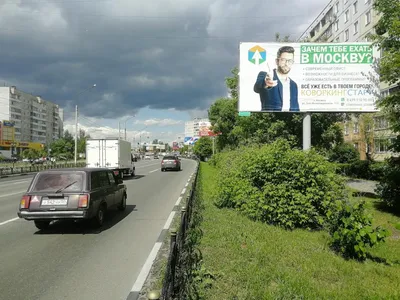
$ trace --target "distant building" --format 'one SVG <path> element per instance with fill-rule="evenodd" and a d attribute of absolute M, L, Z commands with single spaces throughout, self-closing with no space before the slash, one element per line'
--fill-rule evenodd
<path fill-rule="evenodd" d="M 203 124 L 207 124 L 207 126 L 210 126 L 210 122 L 209 119 L 205 118 L 197 118 L 191 121 L 185 122 L 185 138 L 188 137 L 199 137 L 200 135 L 200 130 L 203 125 Z"/>
<path fill-rule="evenodd" d="M 373 8 L 374 0 L 330 0 L 327 5 L 299 38 L 298 41 L 319 42 L 332 42 L 336 43 L 351 42 L 369 42 L 368 34 L 375 33 L 374 28 L 380 18 Z M 355 148 L 359 150 L 361 159 L 366 159 L 367 154 L 377 160 L 382 160 L 386 157 L 393 155 L 388 149 L 388 147 L 396 135 L 390 131 L 388 122 L 384 118 L 381 113 L 373 113 L 369 124 L 364 124 L 366 119 L 357 118 L 352 114 L 351 120 L 343 124 L 344 134 L 344 140 L 353 144 Z M 400 87 L 396 86 L 391 86 L 381 81 L 380 88 L 382 96 L 386 96 Z"/>
<path fill-rule="evenodd" d="M 0 87 L 0 120 L 13 123 L 14 132 L 13 133 L 14 140 L 17 142 L 31 142 L 45 144 L 49 144 L 53 141 L 58 139 L 63 136 L 63 122 L 64 118 L 63 111 L 57 104 L 47 101 L 38 96 L 32 95 L 19 90 L 14 86 L 9 87 Z"/>

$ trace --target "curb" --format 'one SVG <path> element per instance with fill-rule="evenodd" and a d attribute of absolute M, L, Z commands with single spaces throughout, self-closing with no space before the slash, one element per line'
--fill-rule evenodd
<path fill-rule="evenodd" d="M 5 178 L 14 177 L 27 175 L 36 173 L 34 172 L 30 173 L 28 173 L 14 174 L 4 175 L 0 176 L 0 178 Z"/>
<path fill-rule="evenodd" d="M 149 289 L 154 281 L 149 280 L 155 271 L 155 267 L 156 263 L 163 259 L 163 255 L 166 250 L 167 258 L 168 260 L 169 250 L 169 237 L 168 233 L 177 218 L 181 219 L 180 218 L 180 209 L 189 191 L 188 184 L 186 184 L 182 191 L 178 200 L 172 210 L 170 215 L 155 244 L 152 251 L 146 261 L 140 273 L 144 272 L 144 268 L 146 265 L 151 267 L 146 269 L 145 274 L 143 274 L 144 280 L 138 281 L 142 274 L 139 275 L 126 299 L 127 300 L 147 300 L 147 296 L 146 296 L 149 291 Z M 198 171 L 199 165 L 198 163 L 193 173 L 191 173 L 187 182 L 192 182 L 195 175 Z M 154 249 L 157 253 L 152 253 Z M 162 273 L 161 276 L 165 276 Z M 159 279 L 158 277 L 154 279 Z"/>

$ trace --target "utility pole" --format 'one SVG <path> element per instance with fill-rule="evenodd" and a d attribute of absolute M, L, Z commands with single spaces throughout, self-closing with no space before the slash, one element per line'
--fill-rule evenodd
<path fill-rule="evenodd" d="M 213 136 L 212 141 L 212 150 L 214 156 L 215 153 L 215 136 Z"/>
<path fill-rule="evenodd" d="M 118 139 L 120 139 L 120 121 L 118 124 Z"/>
<path fill-rule="evenodd" d="M 78 107 L 76 104 L 75 111 L 75 147 L 74 156 L 75 166 L 77 163 L 77 149 L 78 133 Z"/>

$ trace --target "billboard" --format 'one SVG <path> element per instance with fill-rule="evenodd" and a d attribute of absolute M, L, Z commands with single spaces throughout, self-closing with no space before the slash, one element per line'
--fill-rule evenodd
<path fill-rule="evenodd" d="M 200 137 L 205 136 L 209 136 L 210 131 L 212 134 L 211 126 L 211 122 L 199 122 L 199 134 L 198 134 Z"/>
<path fill-rule="evenodd" d="M 179 148 L 178 142 L 173 142 L 172 145 L 172 149 L 174 150 L 178 150 Z"/>
<path fill-rule="evenodd" d="M 199 139 L 199 137 L 195 137 L 191 138 L 188 142 L 188 145 L 194 145 Z"/>
<path fill-rule="evenodd" d="M 192 138 L 192 137 L 187 136 L 189 137 L 184 137 L 184 143 L 183 141 L 184 145 L 189 145 L 189 143 Z"/>
<path fill-rule="evenodd" d="M 379 76 L 373 65 L 380 54 L 377 48 L 370 43 L 240 43 L 239 99 L 238 108 L 239 112 L 289 112 L 374 112 L 379 110 L 375 105 L 379 92 Z"/>

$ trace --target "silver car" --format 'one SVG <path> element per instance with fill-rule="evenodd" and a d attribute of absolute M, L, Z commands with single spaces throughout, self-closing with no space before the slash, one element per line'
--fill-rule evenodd
<path fill-rule="evenodd" d="M 180 171 L 181 169 L 181 161 L 177 156 L 171 155 L 168 155 L 164 156 L 161 162 L 161 171 L 163 172 L 169 170 L 175 170 Z"/>

